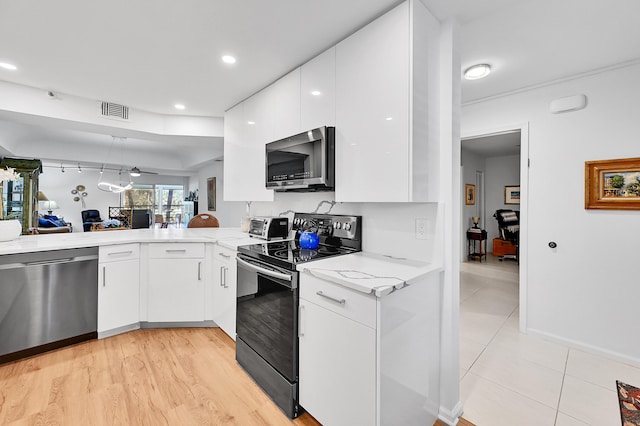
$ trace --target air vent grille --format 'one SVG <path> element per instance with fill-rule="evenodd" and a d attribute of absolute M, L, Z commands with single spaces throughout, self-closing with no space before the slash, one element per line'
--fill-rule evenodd
<path fill-rule="evenodd" d="M 123 120 L 129 120 L 129 107 L 122 105 L 114 103 L 108 102 L 101 102 L 101 114 L 103 117 L 112 118 Z"/>

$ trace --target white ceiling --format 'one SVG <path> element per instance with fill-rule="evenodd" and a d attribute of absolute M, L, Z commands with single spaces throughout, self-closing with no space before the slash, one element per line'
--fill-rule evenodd
<path fill-rule="evenodd" d="M 398 0 L 246 0 L 242 1 L 194 0 L 183 2 L 164 0 L 112 0 L 100 3 L 77 0 L 40 1 L 30 0 L 0 0 L 0 62 L 12 62 L 20 68 L 12 72 L 0 68 L 0 80 L 26 85 L 96 100 L 105 100 L 156 113 L 204 116 L 222 116 L 225 110 L 324 50 L 397 4 Z M 494 72 L 485 79 L 461 84 L 463 104 L 630 61 L 640 59 L 640 0 L 422 0 L 440 20 L 454 15 L 460 23 L 461 64 L 463 69 L 479 61 L 493 64 Z M 220 56 L 227 53 L 237 56 L 238 62 L 231 66 L 221 63 Z M 188 108 L 181 113 L 172 107 L 178 101 Z M 170 141 L 176 146 L 186 141 Z"/>

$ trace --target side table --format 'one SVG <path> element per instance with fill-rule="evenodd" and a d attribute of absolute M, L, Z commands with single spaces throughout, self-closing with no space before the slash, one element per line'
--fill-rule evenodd
<path fill-rule="evenodd" d="M 467 231 L 468 255 L 467 260 L 473 260 L 478 259 L 481 263 L 483 255 L 486 262 L 486 255 L 487 233 L 485 230 L 477 228 L 472 228 Z"/>

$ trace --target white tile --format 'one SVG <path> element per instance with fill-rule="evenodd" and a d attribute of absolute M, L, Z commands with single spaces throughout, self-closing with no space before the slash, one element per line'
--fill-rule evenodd
<path fill-rule="evenodd" d="M 567 367 L 567 374 L 598 385 L 611 390 L 615 391 L 615 384 L 616 380 L 638 387 L 640 387 L 640 368 L 612 360 L 602 356 L 588 353 L 575 349 L 570 349 Z"/>
<path fill-rule="evenodd" d="M 567 360 L 568 348 L 563 345 L 545 340 L 541 337 L 525 334 L 505 325 L 496 335 L 490 343 L 487 349 L 488 355 L 497 354 L 503 354 L 513 359 L 522 359 L 564 373 Z"/>
<path fill-rule="evenodd" d="M 470 368 L 480 355 L 486 346 L 473 341 L 468 339 L 464 339 L 460 338 L 460 368 L 466 370 Z"/>
<path fill-rule="evenodd" d="M 470 372 L 492 381 L 502 386 L 552 408 L 557 409 L 562 385 L 563 373 L 516 356 L 514 357 L 502 350 L 490 350 L 492 343 L 486 351 L 482 353 L 470 370 Z"/>
<path fill-rule="evenodd" d="M 557 417 L 556 421 L 555 426 L 589 426 L 588 424 L 581 421 L 565 414 L 559 411 Z"/>
<path fill-rule="evenodd" d="M 526 397 L 469 372 L 461 382 L 461 396 L 464 406 L 464 418 L 478 426 L 552 426 L 555 420 L 556 410 L 548 407 L 538 402 Z"/>
<path fill-rule="evenodd" d="M 517 294 L 510 294 L 507 290 L 490 287 L 486 287 L 479 290 L 461 304 L 461 309 L 470 312 L 481 312 L 508 317 L 518 305 L 518 298 Z"/>
<path fill-rule="evenodd" d="M 520 326 L 519 319 L 520 314 L 519 307 L 517 307 L 511 314 L 507 320 L 504 326 L 505 329 L 510 329 L 518 331 L 520 330 Z"/>
<path fill-rule="evenodd" d="M 620 415 L 616 390 L 609 390 L 594 384 L 566 375 L 564 381 L 559 409 L 559 411 L 584 422 L 592 426 L 620 426 Z"/>
<path fill-rule="evenodd" d="M 460 315 L 460 339 L 469 340 L 484 345 L 488 344 L 505 322 L 507 318 L 506 314 L 501 316 L 483 313 L 473 312 L 465 312 L 461 306 Z"/>

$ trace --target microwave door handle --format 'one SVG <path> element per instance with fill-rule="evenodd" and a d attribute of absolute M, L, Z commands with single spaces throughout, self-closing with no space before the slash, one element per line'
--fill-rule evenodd
<path fill-rule="evenodd" d="M 261 268 L 257 266 L 247 262 L 239 258 L 236 258 L 238 265 L 246 269 L 263 274 L 264 275 L 283 280 L 291 282 L 292 280 L 292 276 L 288 274 L 285 274 L 266 269 Z"/>

